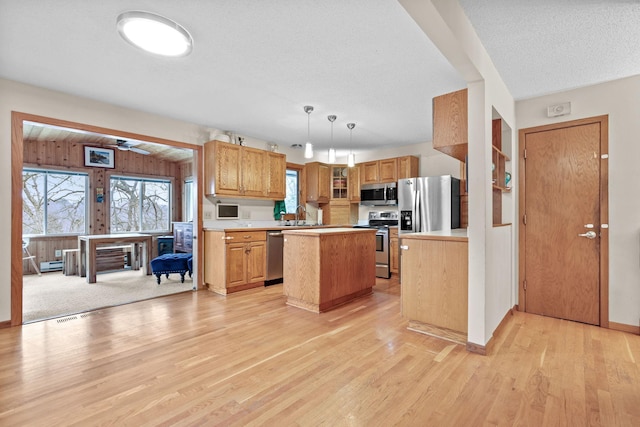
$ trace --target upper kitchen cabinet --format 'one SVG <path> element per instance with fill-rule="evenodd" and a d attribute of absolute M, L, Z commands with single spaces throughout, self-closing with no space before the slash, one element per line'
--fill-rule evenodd
<path fill-rule="evenodd" d="M 211 141 L 204 144 L 205 172 L 205 194 L 213 196 L 224 196 L 263 199 L 269 199 L 280 200 L 284 199 L 284 186 L 286 170 L 286 159 L 284 155 L 248 147 L 217 141 Z"/>
<path fill-rule="evenodd" d="M 269 178 L 268 180 L 267 197 L 276 200 L 284 200 L 286 196 L 286 157 L 285 155 L 273 152 L 266 152 L 267 162 L 267 169 Z"/>
<path fill-rule="evenodd" d="M 307 202 L 312 203 L 326 203 L 330 200 L 331 194 L 331 169 L 329 165 L 318 162 L 305 163 L 306 180 L 307 184 Z"/>
<path fill-rule="evenodd" d="M 419 161 L 418 157 L 414 156 L 406 156 L 397 158 L 397 179 L 413 178 L 419 176 Z"/>
<path fill-rule="evenodd" d="M 332 173 L 331 172 L 332 182 L 332 189 L 331 198 L 344 200 L 348 199 L 349 178 L 348 177 L 348 167 L 345 165 L 335 165 L 331 167 Z"/>
<path fill-rule="evenodd" d="M 361 166 L 361 184 L 366 184 L 387 183 L 396 182 L 398 178 L 398 163 L 397 158 L 392 158 L 390 159 L 386 159 L 362 163 Z"/>
<path fill-rule="evenodd" d="M 360 184 L 361 168 L 359 165 L 352 167 L 348 168 L 348 197 L 351 202 L 360 202 L 361 200 L 360 192 L 361 188 Z"/>
<path fill-rule="evenodd" d="M 468 89 L 458 91 L 433 98 L 433 148 L 453 157 L 461 161 L 465 161 L 465 157 L 468 149 Z"/>

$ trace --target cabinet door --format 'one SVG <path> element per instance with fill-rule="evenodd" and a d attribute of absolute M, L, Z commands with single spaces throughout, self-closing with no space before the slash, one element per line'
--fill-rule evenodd
<path fill-rule="evenodd" d="M 398 244 L 399 240 L 398 237 L 390 237 L 390 272 L 397 274 L 399 273 L 399 248 Z"/>
<path fill-rule="evenodd" d="M 241 146 L 215 141 L 214 142 L 215 151 L 214 154 L 215 186 L 215 195 L 240 195 L 241 191 Z"/>
<path fill-rule="evenodd" d="M 407 156 L 398 158 L 398 179 L 413 178 L 419 176 L 419 159 L 414 156 Z"/>
<path fill-rule="evenodd" d="M 328 218 L 323 220 L 326 224 L 341 225 L 350 223 L 350 205 L 349 201 L 345 200 L 332 200 L 329 204 L 328 208 L 329 209 L 325 208 L 328 214 Z"/>
<path fill-rule="evenodd" d="M 443 95 L 433 98 L 433 148 L 451 156 L 461 161 L 465 161 L 468 145 L 468 111 L 467 88 L 459 91 Z"/>
<path fill-rule="evenodd" d="M 271 152 L 267 152 L 267 160 L 268 180 L 267 197 L 274 200 L 284 200 L 286 195 L 286 155 Z"/>
<path fill-rule="evenodd" d="M 344 165 L 339 166 L 335 166 L 331 167 L 331 182 L 332 188 L 331 199 L 348 199 L 348 183 L 349 179 L 348 174 L 348 168 Z"/>
<path fill-rule="evenodd" d="M 327 203 L 329 200 L 330 188 L 331 184 L 330 179 L 330 167 L 325 164 L 317 162 L 311 162 L 306 164 L 305 163 L 305 168 L 307 188 L 307 202 Z"/>
<path fill-rule="evenodd" d="M 374 161 L 372 162 L 366 162 L 361 165 L 362 169 L 361 172 L 362 184 L 373 184 L 379 182 L 378 161 Z"/>
<path fill-rule="evenodd" d="M 331 189 L 331 170 L 329 166 L 324 164 L 319 164 L 319 176 L 318 180 L 319 184 L 319 193 L 318 202 L 326 202 L 330 199 Z"/>
<path fill-rule="evenodd" d="M 385 159 L 379 161 L 379 183 L 389 183 L 397 181 L 397 158 L 391 159 Z"/>
<path fill-rule="evenodd" d="M 266 279 L 266 243 L 261 241 L 259 242 L 253 242 L 246 244 L 247 273 L 246 278 L 246 283 L 251 283 L 263 281 Z"/>
<path fill-rule="evenodd" d="M 349 200 L 353 202 L 357 202 L 361 201 L 360 192 L 361 187 L 360 184 L 360 172 L 361 170 L 359 166 L 348 168 L 348 190 Z"/>
<path fill-rule="evenodd" d="M 244 196 L 253 197 L 265 197 L 267 192 L 267 183 L 265 177 L 266 151 L 247 147 L 242 147 L 242 161 L 241 165 L 242 175 L 242 182 L 241 191 Z"/>
<path fill-rule="evenodd" d="M 247 258 L 245 252 L 246 248 L 246 244 L 242 243 L 231 243 L 226 245 L 226 284 L 227 288 L 244 284 L 246 275 L 246 262 Z"/>

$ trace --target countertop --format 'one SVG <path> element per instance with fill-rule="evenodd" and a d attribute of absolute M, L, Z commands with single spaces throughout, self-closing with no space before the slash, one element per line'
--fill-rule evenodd
<path fill-rule="evenodd" d="M 467 228 L 457 228 L 459 229 L 443 230 L 425 232 L 413 233 L 399 234 L 399 239 L 409 239 L 432 240 L 466 241 L 468 241 L 468 232 Z"/>
<path fill-rule="evenodd" d="M 283 234 L 290 235 L 288 234 L 302 235 L 315 236 L 336 234 L 351 233 L 368 233 L 375 232 L 375 229 L 365 228 L 357 228 L 336 226 L 332 227 L 315 228 L 309 227 L 294 229 L 287 230 L 283 230 Z"/>
<path fill-rule="evenodd" d="M 246 231 L 258 231 L 287 230 L 309 230 L 329 228 L 350 228 L 354 226 L 347 224 L 338 224 L 336 225 L 315 225 L 293 226 L 280 226 L 258 227 L 247 227 L 249 226 L 241 227 L 220 228 L 216 227 L 204 227 L 202 231 L 221 231 L 225 232 Z"/>

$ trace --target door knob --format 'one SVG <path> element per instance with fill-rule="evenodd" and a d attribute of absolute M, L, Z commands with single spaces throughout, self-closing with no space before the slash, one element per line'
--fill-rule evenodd
<path fill-rule="evenodd" d="M 579 237 L 585 237 L 589 239 L 595 239 L 596 237 L 596 232 L 594 231 L 587 231 L 586 233 L 582 234 L 578 234 Z"/>

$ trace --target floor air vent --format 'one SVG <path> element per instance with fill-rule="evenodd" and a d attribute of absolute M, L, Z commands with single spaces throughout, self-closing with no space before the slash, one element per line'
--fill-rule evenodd
<path fill-rule="evenodd" d="M 69 317 L 58 319 L 57 322 L 60 323 L 66 322 L 68 321 L 77 319 L 76 315 L 71 317 Z"/>

